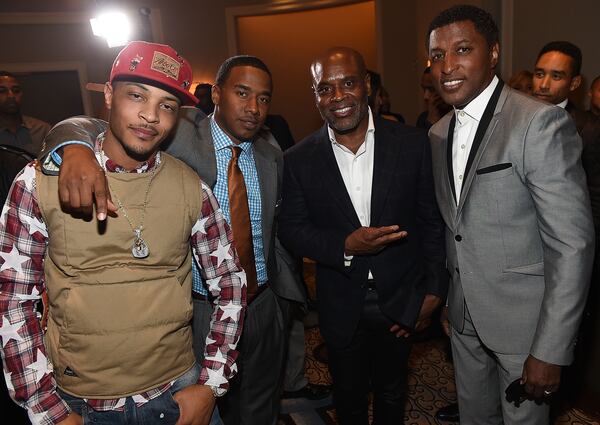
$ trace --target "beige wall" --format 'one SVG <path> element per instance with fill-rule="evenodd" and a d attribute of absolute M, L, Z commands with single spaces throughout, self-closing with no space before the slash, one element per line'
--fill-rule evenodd
<path fill-rule="evenodd" d="M 273 3 L 265 0 L 129 0 L 98 2 L 105 4 L 112 4 L 120 8 L 125 8 L 134 13 L 142 6 L 160 9 L 164 38 L 164 42 L 173 46 L 190 61 L 193 67 L 196 81 L 212 80 L 220 63 L 228 56 L 225 8 L 231 6 L 240 6 L 261 3 Z M 109 49 L 104 41 L 92 35 L 89 22 L 77 23 L 30 25 L 0 25 L 0 39 L 13 41 L 9 43 L 4 43 L 0 63 L 55 62 L 82 61 L 86 64 L 88 80 L 92 82 L 102 82 L 106 81 L 113 60 L 120 48 Z M 94 14 L 94 2 L 78 0 L 29 0 L 25 1 L 0 1 L 0 14 L 13 13 L 21 13 L 60 12 Z M 100 111 L 102 102 L 100 94 L 92 94 L 95 111 Z"/>
<path fill-rule="evenodd" d="M 284 116 L 289 123 L 296 141 L 303 138 L 322 126 L 323 122 L 315 106 L 309 71 L 310 62 L 330 46 L 346 46 L 354 48 L 361 53 L 370 69 L 377 69 L 377 60 L 375 34 L 375 5 L 373 1 L 336 7 L 281 14 L 237 17 L 238 53 L 256 55 L 265 61 L 272 73 L 275 88 L 271 111 Z M 338 18 L 343 15 L 343 20 Z"/>
<path fill-rule="evenodd" d="M 382 81 L 389 93 L 393 112 L 402 114 L 408 123 L 414 123 L 417 115 L 417 104 L 419 97 L 419 89 L 417 76 L 419 65 L 417 61 L 417 35 L 418 27 L 416 19 L 417 2 L 406 2 L 387 0 L 379 0 L 377 4 L 377 12 L 380 23 L 380 31 L 382 66 Z"/>
<path fill-rule="evenodd" d="M 403 114 L 409 123 L 413 123 L 423 106 L 418 83 L 426 58 L 424 48 L 425 32 L 431 18 L 445 7 L 465 1 L 458 0 L 375 0 L 377 21 L 377 40 L 381 41 L 377 69 L 382 73 L 384 82 L 392 97 L 393 109 Z M 503 4 L 512 4 L 514 9 L 513 70 L 532 67 L 537 52 L 544 43 L 553 39 L 564 38 L 573 41 L 582 48 L 584 55 L 584 73 L 587 84 L 593 76 L 600 74 L 600 57 L 597 46 L 600 35 L 600 29 L 595 21 L 600 14 L 600 0 L 573 0 L 568 7 L 561 0 L 478 0 L 468 2 L 489 9 L 499 23 Z M 212 80 L 219 64 L 229 56 L 226 19 L 226 8 L 261 4 L 270 5 L 291 3 L 271 0 L 129 0 L 114 3 L 134 9 L 144 6 L 160 9 L 165 42 L 174 46 L 192 63 L 197 81 Z M 117 49 L 108 49 L 100 39 L 93 37 L 87 23 L 58 25 L 0 25 L 0 38 L 11 42 L 4 44 L 0 63 L 59 61 L 85 61 L 89 82 L 103 82 L 106 78 Z M 0 13 L 29 12 L 92 12 L 93 1 L 77 0 L 0 1 Z M 275 110 L 290 99 L 275 100 Z M 98 107 L 101 101 L 96 94 L 95 103 Z"/>

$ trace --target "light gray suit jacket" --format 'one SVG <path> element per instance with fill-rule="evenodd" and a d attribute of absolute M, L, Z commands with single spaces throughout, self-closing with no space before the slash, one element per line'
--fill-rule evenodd
<path fill-rule="evenodd" d="M 303 303 L 306 299 L 306 293 L 298 275 L 297 264 L 280 244 L 276 237 L 276 219 L 281 201 L 281 189 L 283 166 L 283 154 L 270 132 L 262 131 L 253 143 L 255 161 L 261 193 L 262 227 L 264 252 L 269 282 L 272 290 L 279 296 L 286 299 Z M 210 128 L 210 120 L 201 110 L 191 107 L 181 107 L 177 126 L 171 138 L 164 143 L 163 147 L 166 152 L 183 161 L 194 170 L 209 187 L 214 187 L 217 176 L 216 155 Z M 52 150 L 62 142 L 76 140 L 85 142 L 93 145 L 97 135 L 106 129 L 106 121 L 84 117 L 74 117 L 61 122 L 52 129 L 46 138 L 40 159 L 44 159 Z"/>
<path fill-rule="evenodd" d="M 447 266 L 452 278 L 448 298 L 449 315 L 452 326 L 459 332 L 463 329 L 466 302 L 474 325 L 483 343 L 495 352 L 530 354 L 539 359 L 553 364 L 566 365 L 572 361 L 576 333 L 585 303 L 593 259 L 594 233 L 586 182 L 580 159 L 582 145 L 571 118 L 564 110 L 536 100 L 504 86 L 498 89 L 496 106 L 488 111 L 489 126 L 483 128 L 473 144 L 472 161 L 467 169 L 458 204 L 454 197 L 451 147 L 448 141 L 454 114 L 450 112 L 431 128 L 430 135 L 437 200 L 446 225 Z M 485 125 L 485 113 L 480 126 Z"/>

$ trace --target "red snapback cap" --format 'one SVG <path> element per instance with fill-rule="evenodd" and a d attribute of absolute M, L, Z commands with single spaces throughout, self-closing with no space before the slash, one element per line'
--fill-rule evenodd
<path fill-rule="evenodd" d="M 192 70 L 189 62 L 181 57 L 171 46 L 141 41 L 132 41 L 119 52 L 113 64 L 110 75 L 110 83 L 115 80 L 136 81 L 156 86 L 175 95 L 181 100 L 182 104 L 188 106 L 198 104 L 198 99 L 189 91 L 192 81 Z"/>

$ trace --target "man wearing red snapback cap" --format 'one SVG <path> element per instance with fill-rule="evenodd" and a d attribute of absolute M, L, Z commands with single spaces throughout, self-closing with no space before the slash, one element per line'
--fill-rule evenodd
<path fill-rule="evenodd" d="M 197 101 L 188 91 L 192 77 L 191 66 L 169 46 L 133 41 L 118 54 L 103 93 L 110 116 L 108 128 L 96 138 L 94 153 L 107 178 L 118 211 L 105 220 L 81 219 L 81 214 L 65 212 L 58 195 L 58 178 L 42 174 L 38 163 L 30 163 L 16 179 L 0 216 L 0 334 L 5 378 L 12 398 L 26 409 L 33 424 L 78 424 L 90 422 L 104 424 L 208 424 L 217 394 L 227 391 L 229 379 L 235 374 L 236 346 L 242 329 L 246 298 L 246 278 L 232 242 L 232 233 L 210 188 L 185 164 L 158 149 L 177 123 L 180 105 L 192 105 Z M 201 276 L 207 282 L 214 302 L 204 359 L 197 365 L 192 346 L 191 256 L 199 263 Z M 41 294 L 47 294 L 47 321 L 36 318 L 36 307 Z"/>
<path fill-rule="evenodd" d="M 218 399 L 219 412 L 225 425 L 273 425 L 277 423 L 280 403 L 281 375 L 288 335 L 286 329 L 291 305 L 305 302 L 306 295 L 295 269 L 296 263 L 276 240 L 276 220 L 281 204 L 281 185 L 283 170 L 283 155 L 271 133 L 264 126 L 272 95 L 272 79 L 268 67 L 257 57 L 241 55 L 229 58 L 222 63 L 217 72 L 212 92 L 216 110 L 208 118 L 198 108 L 182 107 L 176 130 L 168 143 L 164 145 L 165 151 L 188 164 L 213 191 L 228 221 L 244 209 L 240 203 L 230 203 L 232 193 L 229 189 L 235 173 L 229 173 L 229 165 L 234 163 L 233 151 L 238 151 L 237 164 L 243 174 L 247 199 L 246 211 L 250 219 L 254 259 L 247 262 L 250 270 L 254 269 L 257 278 L 248 278 L 248 305 L 242 338 L 239 345 L 240 355 L 237 363 L 239 370 L 226 396 Z M 45 140 L 46 150 L 42 153 L 44 172 L 57 173 L 61 161 L 59 183 L 61 201 L 79 211 L 91 216 L 95 202 L 97 217 L 106 217 L 108 192 L 104 176 L 93 156 L 93 146 L 97 134 L 106 128 L 106 122 L 92 118 L 80 117 L 57 123 Z M 206 313 L 211 311 L 212 300 L 208 283 L 193 268 L 194 344 L 198 363 L 204 358 L 204 348 L 210 320 Z M 243 250 L 232 219 L 235 242 L 241 257 L 246 257 L 250 250 Z M 314 386 L 308 385 L 305 389 L 314 393 Z M 62 161 L 57 153 L 63 146 Z"/>

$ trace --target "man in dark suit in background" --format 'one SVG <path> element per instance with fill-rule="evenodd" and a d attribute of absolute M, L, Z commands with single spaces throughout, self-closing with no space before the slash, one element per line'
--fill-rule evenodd
<path fill-rule="evenodd" d="M 539 52 L 534 69 L 533 82 L 533 95 L 539 99 L 561 107 L 571 114 L 580 133 L 588 120 L 586 112 L 580 110 L 567 98 L 571 93 L 578 89 L 582 81 L 581 71 L 582 61 L 582 54 L 580 48 L 567 41 L 553 41 L 545 45 Z"/>
<path fill-rule="evenodd" d="M 582 162 L 587 175 L 587 180 L 596 228 L 600 230 L 600 118 L 593 113 L 593 103 L 590 111 L 584 111 L 577 109 L 567 96 L 580 86 L 582 78 L 581 74 L 582 56 L 580 49 L 572 43 L 565 41 L 555 41 L 546 44 L 541 50 L 536 61 L 533 79 L 534 96 L 564 109 L 571 115 L 583 142 Z M 597 79 L 592 82 L 590 91 L 593 92 L 594 84 L 598 85 Z"/>
<path fill-rule="evenodd" d="M 423 72 L 420 83 L 423 94 L 423 98 L 426 108 L 417 118 L 416 127 L 421 128 L 427 131 L 448 112 L 452 109 L 450 105 L 446 104 L 441 98 L 434 87 L 430 67 L 426 67 Z"/>
<path fill-rule="evenodd" d="M 36 156 L 39 152 L 41 148 L 43 139 L 50 129 L 50 124 L 35 118 L 28 116 L 22 114 L 21 110 L 23 94 L 22 87 L 16 76 L 6 71 L 0 71 L 0 145 L 11 146 L 26 151 L 29 155 Z"/>
<path fill-rule="evenodd" d="M 202 83 L 197 85 L 194 92 L 194 96 L 198 99 L 198 103 L 196 104 L 196 108 L 200 109 L 204 114 L 209 115 L 213 113 L 215 105 L 212 100 L 212 85 L 207 83 Z"/>
<path fill-rule="evenodd" d="M 291 133 L 289 125 L 285 118 L 281 115 L 275 114 L 269 114 L 266 119 L 265 124 L 275 139 L 282 151 L 284 151 L 294 145 L 294 139 Z"/>
<path fill-rule="evenodd" d="M 370 83 L 362 56 L 350 48 L 332 48 L 312 63 L 311 70 L 316 104 L 327 125 L 286 152 L 282 209 L 280 217 L 280 239 L 295 255 L 312 258 L 317 262 L 317 284 L 320 328 L 329 352 L 329 365 L 333 380 L 334 401 L 340 424 L 368 424 L 367 394 L 371 388 L 374 392 L 374 423 L 396 425 L 403 422 L 407 367 L 410 345 L 404 336 L 421 327 L 446 295 L 447 285 L 444 247 L 443 226 L 434 197 L 430 150 L 426 135 L 419 130 L 373 116 L 368 106 Z"/>
<path fill-rule="evenodd" d="M 578 88 L 581 83 L 582 52 L 576 45 L 566 41 L 556 41 L 545 44 L 538 55 L 533 76 L 534 95 L 540 99 L 545 100 L 567 110 L 573 119 L 583 142 L 583 149 L 581 154 L 582 164 L 586 173 L 586 180 L 590 196 L 596 236 L 596 249 L 595 262 L 591 282 L 596 282 L 600 276 L 600 260 L 598 246 L 600 234 L 600 118 L 591 111 L 578 110 L 568 98 L 569 94 Z M 574 362 L 564 375 L 565 380 L 564 395 L 575 400 L 581 397 L 582 391 L 588 391 L 595 387 L 597 392 L 598 369 L 594 370 L 595 362 L 599 348 L 595 341 L 596 337 L 600 331 L 598 308 L 600 304 L 600 292 L 595 284 L 591 286 L 579 333 Z M 595 80 L 589 89 L 592 93 L 594 86 Z"/>

